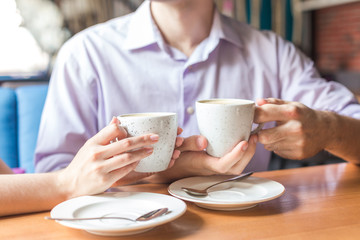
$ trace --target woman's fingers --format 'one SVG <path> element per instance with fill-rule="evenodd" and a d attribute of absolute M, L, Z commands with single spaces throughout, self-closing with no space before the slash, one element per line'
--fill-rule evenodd
<path fill-rule="evenodd" d="M 151 173 L 145 173 L 141 174 L 133 171 L 141 160 L 149 156 L 153 153 L 153 144 L 157 143 L 159 139 L 158 134 L 145 134 L 141 136 L 133 137 L 127 137 L 127 133 L 120 125 L 118 118 L 113 118 L 109 124 L 90 139 L 86 143 L 75 157 L 73 163 L 68 166 L 67 174 L 73 174 L 73 169 L 87 169 L 74 175 L 78 178 L 82 180 L 78 182 L 87 182 L 92 183 L 81 189 L 83 193 L 95 193 L 100 192 L 112 185 L 116 185 L 120 183 L 129 183 L 151 175 Z M 180 156 L 180 150 L 174 150 L 169 166 L 173 165 L 175 160 Z M 181 137 L 176 137 L 175 147 L 181 146 L 185 139 Z M 177 135 L 181 134 L 182 128 L 177 128 Z"/>
<path fill-rule="evenodd" d="M 127 175 L 135 169 L 138 163 L 136 162 L 133 163 L 118 169 L 113 170 L 112 172 L 108 173 L 109 182 L 113 183 L 112 184 L 112 186 L 116 186 L 117 184 L 115 183 Z"/>
<path fill-rule="evenodd" d="M 112 172 L 110 173 L 115 176 L 114 177 L 113 179 L 115 179 L 114 184 L 113 182 L 112 187 L 127 185 L 131 183 L 133 183 L 150 176 L 154 174 L 155 173 L 145 173 L 132 171 L 133 170 L 134 170 L 137 164 L 138 163 L 134 163 L 135 165 L 132 170 L 125 176 L 127 177 L 118 178 L 116 175 L 119 170 L 120 173 L 120 169 Z M 129 168 L 130 166 L 126 167 Z"/>
<path fill-rule="evenodd" d="M 147 146 L 149 146 L 159 141 L 159 136 L 156 134 L 147 134 L 142 136 L 132 137 L 126 138 L 116 142 L 107 145 L 102 148 L 103 153 L 102 157 L 106 159 L 116 155 L 130 151 Z"/>
<path fill-rule="evenodd" d="M 105 167 L 105 171 L 107 172 L 111 172 L 117 169 L 122 168 L 130 164 L 136 163 L 140 161 L 142 159 L 146 157 L 151 155 L 153 152 L 153 148 L 151 147 L 145 147 L 138 150 L 133 151 L 120 154 L 121 155 L 116 155 L 109 159 L 103 162 Z"/>
<path fill-rule="evenodd" d="M 127 133 L 126 130 L 119 125 L 120 123 L 118 119 L 117 118 L 113 118 L 110 124 L 105 127 L 89 140 L 92 141 L 96 144 L 101 145 L 106 145 L 108 144 L 115 139 L 122 139 L 127 137 Z"/>

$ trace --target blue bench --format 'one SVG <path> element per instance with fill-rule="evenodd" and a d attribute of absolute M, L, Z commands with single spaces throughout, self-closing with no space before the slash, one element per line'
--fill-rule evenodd
<path fill-rule="evenodd" d="M 22 86 L 14 89 L 4 87 L 0 87 L 0 158 L 4 160 L 11 168 L 19 168 L 25 170 L 26 173 L 34 173 L 34 152 L 36 144 L 40 120 L 48 88 L 47 84 L 42 85 Z"/>

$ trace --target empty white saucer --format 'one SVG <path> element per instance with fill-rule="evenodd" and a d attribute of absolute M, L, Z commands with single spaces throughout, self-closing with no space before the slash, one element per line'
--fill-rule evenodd
<path fill-rule="evenodd" d="M 98 195 L 90 196 L 83 196 L 65 201 L 54 207 L 51 212 L 51 217 L 58 218 L 92 217 L 113 216 L 125 217 L 135 219 L 141 215 L 152 210 L 168 207 L 169 212 L 162 216 L 143 222 L 135 222 L 124 220 L 109 219 L 105 220 L 75 221 L 57 221 L 61 224 L 68 227 L 84 230 L 96 235 L 115 236 L 119 236 L 130 235 L 145 232 L 157 226 L 174 220 L 186 212 L 186 204 L 181 200 L 168 195 L 142 192 L 110 192 Z"/>
<path fill-rule="evenodd" d="M 248 209 L 255 206 L 259 203 L 274 199 L 282 195 L 285 190 L 284 186 L 278 182 L 267 179 L 255 177 L 251 177 L 238 181 L 221 184 L 208 190 L 209 194 L 205 197 L 192 196 L 185 192 L 180 188 L 184 187 L 197 188 L 201 189 L 231 177 L 227 176 L 211 176 L 209 177 L 192 177 L 179 180 L 171 184 L 168 189 L 170 194 L 183 200 L 192 202 L 201 207 L 214 210 L 223 210 L 227 211 Z"/>

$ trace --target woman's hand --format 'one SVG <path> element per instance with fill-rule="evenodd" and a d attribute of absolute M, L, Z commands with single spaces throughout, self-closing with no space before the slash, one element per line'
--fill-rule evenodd
<path fill-rule="evenodd" d="M 157 175 L 160 173 L 141 173 L 133 171 L 126 176 L 120 179 L 115 183 L 114 182 L 113 187 L 124 185 L 135 182 L 155 174 Z M 167 170 L 162 171 L 164 172 L 168 171 L 169 168 L 171 168 L 174 166 L 175 162 L 179 157 L 181 153 L 177 148 L 181 146 L 183 144 L 184 140 L 184 138 L 178 136 L 176 139 L 175 147 L 176 147 L 173 153 L 172 158 L 170 162 Z M 182 129 L 178 127 L 177 134 L 179 135 L 181 134 L 183 130 Z M 161 171 L 160 174 L 162 173 Z"/>
<path fill-rule="evenodd" d="M 140 160 L 152 154 L 154 148 L 150 146 L 158 141 L 159 136 L 155 134 L 148 134 L 136 137 L 132 137 L 126 138 L 127 134 L 125 130 L 119 126 L 119 120 L 114 117 L 110 124 L 93 137 L 87 141 L 79 151 L 67 168 L 63 170 L 59 175 L 59 182 L 63 183 L 63 187 L 68 189 L 68 195 L 71 197 L 101 193 L 111 187 L 115 182 L 129 174 L 136 166 Z M 113 139 L 119 140 L 109 144 Z"/>
<path fill-rule="evenodd" d="M 133 171 L 140 160 L 152 154 L 153 150 L 152 144 L 158 142 L 159 136 L 156 134 L 148 134 L 136 137 L 131 137 L 127 138 L 127 132 L 120 126 L 118 118 L 113 118 L 110 124 L 103 129 L 97 134 L 86 142 L 66 169 L 62 170 L 59 174 L 59 180 L 63 187 L 68 189 L 68 198 L 84 195 L 89 195 L 103 192 L 109 188 L 115 186 L 127 184 L 140 180 L 153 174 L 154 173 L 138 173 Z M 175 161 L 180 155 L 180 151 L 175 149 L 169 167 L 173 166 Z M 183 138 L 177 136 L 176 143 L 176 147 L 182 146 Z M 182 132 L 182 128 L 178 128 L 178 135 Z"/>

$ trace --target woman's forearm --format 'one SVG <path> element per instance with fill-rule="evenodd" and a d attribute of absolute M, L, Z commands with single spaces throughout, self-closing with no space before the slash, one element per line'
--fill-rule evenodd
<path fill-rule="evenodd" d="M 59 185 L 57 180 L 58 172 L 52 172 L 54 173 L 32 174 L 12 174 L 14 175 L 6 174 L 0 175 L 0 216 L 32 212 L 44 211 L 52 208 L 57 204 L 67 199 L 66 191 Z"/>

